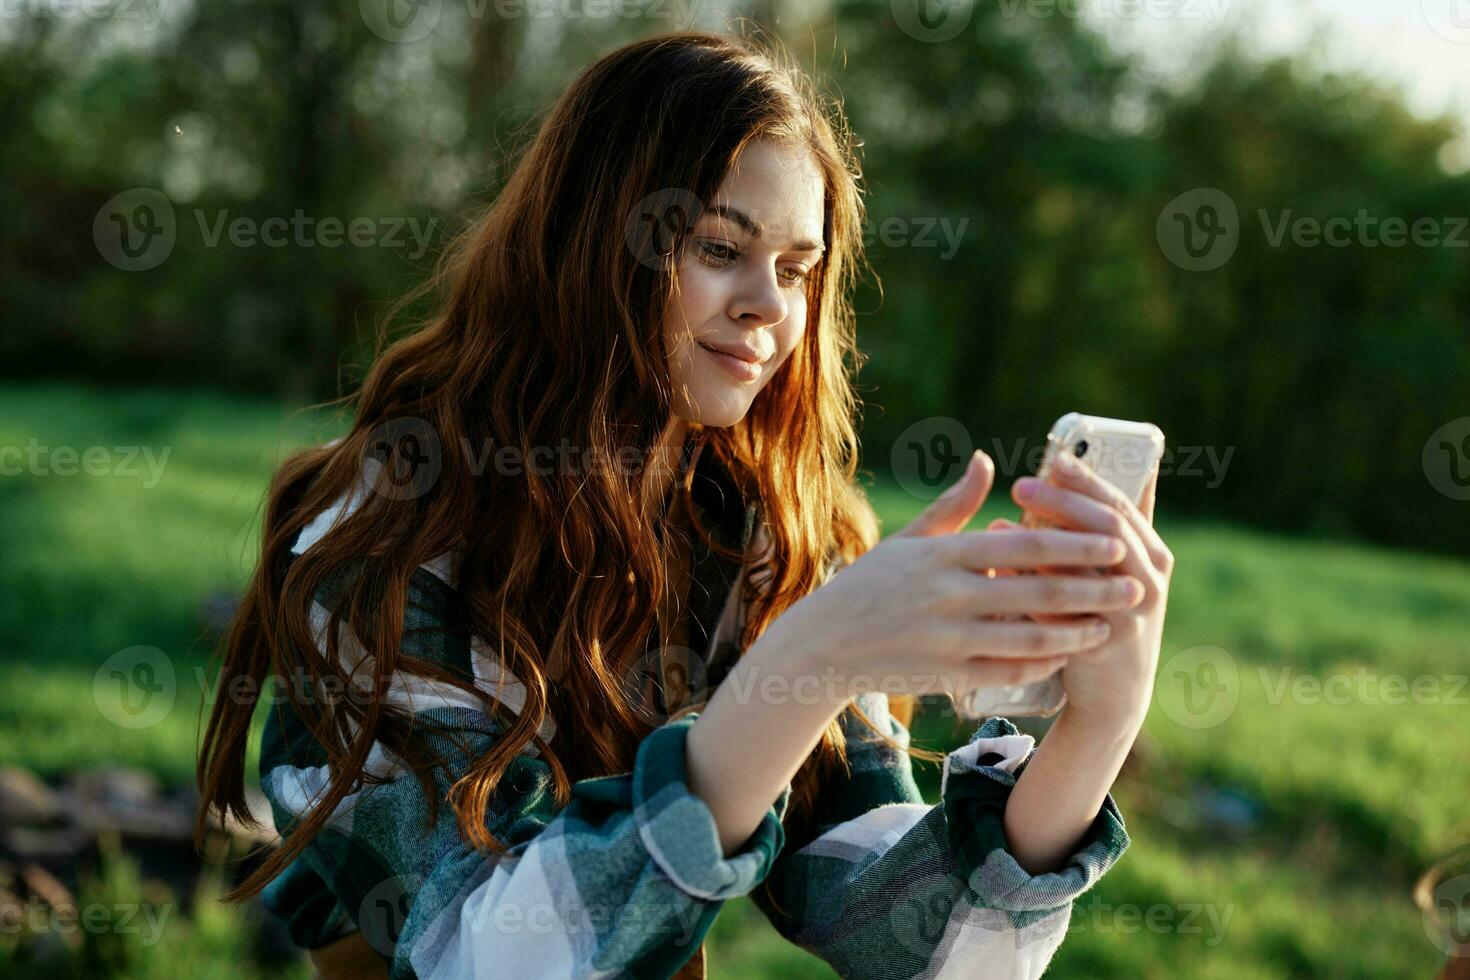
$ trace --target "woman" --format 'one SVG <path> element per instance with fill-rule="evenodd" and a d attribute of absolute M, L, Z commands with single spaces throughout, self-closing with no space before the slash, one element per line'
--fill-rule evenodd
<path fill-rule="evenodd" d="M 1109 790 L 1149 704 L 1172 558 L 1151 527 L 1152 490 L 1140 511 L 1076 468 L 1048 482 L 1018 480 L 1015 494 L 1061 527 L 959 533 L 989 492 L 994 466 L 978 452 L 961 480 L 908 527 L 879 543 L 874 514 L 856 484 L 855 402 L 847 358 L 857 360 L 849 292 L 860 262 L 861 197 L 841 111 L 771 53 L 737 38 L 678 32 L 629 44 L 588 68 L 556 103 L 497 201 L 441 264 L 439 313 L 376 361 L 345 438 L 288 459 L 271 486 L 260 565 L 228 637 L 225 678 L 277 679 L 260 755 L 261 780 L 283 842 L 229 897 L 258 893 L 324 961 L 374 954 L 398 977 L 703 976 L 703 940 L 724 900 L 749 893 L 782 934 L 849 976 L 1039 977 L 1065 933 L 1072 900 L 1118 859 L 1129 841 Z M 1003 719 L 990 719 L 944 760 L 942 803 L 925 806 L 912 778 L 908 727 L 915 693 L 1036 680 L 1060 670 L 1070 701 L 1039 748 Z M 201 829 L 213 810 L 245 819 L 244 770 L 252 703 L 222 699 L 215 705 L 201 752 Z"/>

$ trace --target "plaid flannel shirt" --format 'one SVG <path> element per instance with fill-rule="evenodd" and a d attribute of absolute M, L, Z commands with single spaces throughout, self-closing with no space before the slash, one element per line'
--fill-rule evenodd
<path fill-rule="evenodd" d="M 447 804 L 430 826 L 421 785 L 378 746 L 366 766 L 389 782 L 365 785 L 342 802 L 321 832 L 262 895 L 268 909 L 285 918 L 296 944 L 315 949 L 359 929 L 399 978 L 702 976 L 704 939 L 725 899 L 749 894 L 783 937 L 826 961 L 844 978 L 1039 978 L 1067 932 L 1072 902 L 1118 860 L 1130 841 L 1111 794 L 1064 869 L 1039 876 L 1024 872 L 1009 852 L 1001 823 L 1008 794 L 1034 749 L 1034 741 L 1003 718 L 989 718 L 944 763 L 939 804 L 926 804 L 914 781 L 911 762 L 844 710 L 850 769 L 824 788 L 813 839 L 788 848 L 782 821 L 791 792 L 789 783 L 736 854 L 724 857 L 711 811 L 687 786 L 684 745 L 696 712 L 654 728 L 640 745 L 631 772 L 577 781 L 568 806 L 554 806 L 549 767 L 530 744 L 508 769 L 485 815 L 486 825 L 509 849 L 502 857 L 475 852 L 463 841 Z M 702 453 L 693 484 L 697 512 L 716 540 L 739 545 L 748 561 L 736 564 L 693 540 L 690 647 L 705 654 L 711 691 L 738 656 L 741 580 L 759 546 L 757 507 L 743 503 L 718 464 Z M 524 705 L 524 690 L 458 622 L 452 560 L 448 556 L 415 570 L 402 644 L 406 653 L 456 671 L 514 712 Z M 329 783 L 325 754 L 287 705 L 270 712 L 260 754 L 260 778 L 278 828 L 287 834 Z M 459 768 L 490 749 L 505 727 L 463 691 L 399 674 L 389 699 L 455 732 L 435 746 Z M 910 736 L 877 691 L 856 699 L 869 717 L 902 745 Z M 302 554 L 353 504 L 347 500 L 321 515 L 300 534 L 292 552 Z M 320 635 L 346 577 L 327 583 L 313 608 Z M 769 880 L 779 909 L 756 887 Z M 549 716 L 540 733 L 550 740 L 556 724 Z M 340 650 L 354 649 L 344 624 Z"/>

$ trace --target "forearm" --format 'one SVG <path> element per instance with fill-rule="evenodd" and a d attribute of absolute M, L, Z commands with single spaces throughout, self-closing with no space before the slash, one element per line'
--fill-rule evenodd
<path fill-rule="evenodd" d="M 718 826 L 721 846 L 728 857 L 757 829 L 762 818 L 819 742 L 824 729 L 846 705 L 840 694 L 815 685 L 794 683 L 801 677 L 818 673 L 815 662 L 806 655 L 798 638 L 781 633 L 778 622 L 737 661 L 688 732 L 686 751 L 687 776 L 690 790 L 708 805 Z"/>
<path fill-rule="evenodd" d="M 1097 815 L 1142 725 L 1142 712 L 1105 719 L 1092 718 L 1065 707 L 1026 764 L 1005 806 L 1004 831 L 1012 854 L 1022 868 L 1032 875 L 1054 872 L 1063 866 Z"/>

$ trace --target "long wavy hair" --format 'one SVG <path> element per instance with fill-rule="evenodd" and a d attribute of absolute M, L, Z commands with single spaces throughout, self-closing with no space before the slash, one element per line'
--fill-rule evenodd
<path fill-rule="evenodd" d="M 877 520 L 855 477 L 858 462 L 856 373 L 865 358 L 856 347 L 850 291 L 863 267 L 860 174 L 841 108 L 768 43 L 741 37 L 678 31 L 627 44 L 585 69 L 550 109 L 497 199 L 446 248 L 432 276 L 393 307 L 388 319 L 426 297 L 435 313 L 380 352 L 359 389 L 349 432 L 334 443 L 297 452 L 280 465 L 267 494 L 259 563 L 223 643 L 222 681 L 259 692 L 272 676 L 305 679 L 289 690 L 317 691 L 325 680 L 354 695 L 334 701 L 298 697 L 291 705 L 327 753 L 331 777 L 324 795 L 227 899 L 256 894 L 300 852 L 350 791 L 376 778 L 362 771 L 375 740 L 419 778 L 434 820 L 441 801 L 452 806 L 464 839 L 483 852 L 504 852 L 483 818 L 507 765 L 532 742 L 552 770 L 556 803 L 564 806 L 577 779 L 628 771 L 650 725 L 623 681 L 629 665 L 645 653 L 667 582 L 657 522 L 643 504 L 648 467 L 528 468 L 514 478 L 477 470 L 465 447 L 513 449 L 523 458 L 564 441 L 605 459 L 652 458 L 671 419 L 671 386 L 661 328 L 691 219 L 686 202 L 710 202 L 740 152 L 756 138 L 809 149 L 825 181 L 824 253 L 808 282 L 808 321 L 801 341 L 737 425 L 689 428 L 700 452 L 713 452 L 747 500 L 758 501 L 767 549 L 747 582 L 750 611 L 738 643 L 746 650 L 785 609 L 878 542 Z M 514 714 L 462 677 L 401 650 L 410 575 L 421 565 L 448 553 L 457 556 L 457 616 L 525 689 L 524 706 Z M 458 775 L 442 801 L 434 777 L 443 766 L 417 721 L 383 698 L 398 672 L 453 685 L 477 697 L 507 728 L 491 750 Z M 245 763 L 254 701 L 221 697 L 213 706 L 200 750 L 196 840 L 202 844 L 213 814 L 253 823 L 245 798 Z M 430 480 L 378 483 L 357 508 L 293 562 L 292 542 L 312 518 L 358 487 L 366 472 L 392 482 L 400 457 L 375 470 L 363 466 L 408 426 L 420 445 L 438 443 Z M 840 717 L 832 722 L 796 776 L 785 822 L 790 840 L 805 833 L 824 779 L 846 763 Z M 310 611 L 321 586 L 347 566 L 355 572 L 318 645 Z M 351 677 L 339 658 L 338 631 L 344 623 L 364 649 L 367 676 Z M 894 717 L 911 720 L 912 698 L 892 699 Z M 673 489 L 690 516 L 690 474 Z M 557 726 L 549 745 L 537 731 L 549 715 Z"/>

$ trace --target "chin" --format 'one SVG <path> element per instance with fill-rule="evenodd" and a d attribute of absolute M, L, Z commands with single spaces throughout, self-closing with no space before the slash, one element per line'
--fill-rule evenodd
<path fill-rule="evenodd" d="M 750 403 L 749 399 L 739 396 L 715 395 L 701 398 L 696 405 L 680 405 L 677 414 L 689 421 L 706 427 L 723 428 L 734 426 L 744 418 L 748 411 Z"/>

